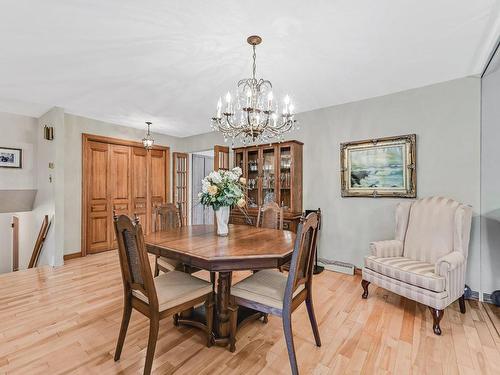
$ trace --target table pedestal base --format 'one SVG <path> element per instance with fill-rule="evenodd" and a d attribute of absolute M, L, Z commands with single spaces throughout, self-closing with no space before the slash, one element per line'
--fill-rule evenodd
<path fill-rule="evenodd" d="M 174 325 L 184 325 L 196 327 L 205 331 L 206 323 L 206 314 L 204 305 L 201 305 L 193 309 L 185 311 L 180 314 L 174 314 Z M 238 309 L 238 330 L 248 322 L 262 318 L 264 322 L 267 322 L 267 315 L 252 309 L 240 306 Z M 216 315 L 214 318 L 214 329 L 212 333 L 212 341 L 215 345 L 224 347 L 229 345 L 229 335 L 223 337 L 218 334 L 217 330 L 218 320 Z"/>

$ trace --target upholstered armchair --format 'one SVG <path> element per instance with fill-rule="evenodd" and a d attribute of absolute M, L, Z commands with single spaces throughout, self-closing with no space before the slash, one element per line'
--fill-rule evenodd
<path fill-rule="evenodd" d="M 386 241 L 372 242 L 370 246 L 371 255 L 365 257 L 365 265 L 362 271 L 362 286 L 364 290 L 362 297 L 366 299 L 368 295 L 368 285 L 372 283 L 405 297 L 428 306 L 433 317 L 433 329 L 435 334 L 440 335 L 441 330 L 439 325 L 446 307 L 459 298 L 460 311 L 465 314 L 464 290 L 467 259 L 471 225 L 472 208 L 451 199 L 440 197 L 432 197 L 409 202 L 399 203 L 396 208 L 396 222 L 395 239 Z"/>

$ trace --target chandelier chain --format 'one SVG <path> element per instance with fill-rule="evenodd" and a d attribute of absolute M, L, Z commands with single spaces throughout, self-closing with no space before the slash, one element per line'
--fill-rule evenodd
<path fill-rule="evenodd" d="M 256 47 L 257 46 L 253 45 L 253 77 L 252 75 L 253 80 L 255 80 L 256 74 Z"/>

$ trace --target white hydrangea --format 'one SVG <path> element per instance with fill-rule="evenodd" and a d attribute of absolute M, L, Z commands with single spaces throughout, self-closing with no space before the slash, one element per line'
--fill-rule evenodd
<path fill-rule="evenodd" d="M 242 169 L 240 167 L 236 167 L 232 169 L 232 172 L 238 176 L 239 178 L 242 174 Z"/>
<path fill-rule="evenodd" d="M 208 192 L 208 188 L 211 184 L 210 183 L 207 179 L 208 178 L 204 178 L 203 180 L 202 178 L 202 191 L 203 193 L 207 193 Z"/>
<path fill-rule="evenodd" d="M 211 171 L 213 172 L 210 172 L 209 176 L 208 176 L 211 181 L 216 184 L 218 184 L 222 182 L 222 178 L 220 174 L 216 171 Z"/>
<path fill-rule="evenodd" d="M 235 173 L 231 171 L 227 171 L 225 174 L 226 177 L 231 181 L 237 181 L 239 178 L 239 176 Z"/>

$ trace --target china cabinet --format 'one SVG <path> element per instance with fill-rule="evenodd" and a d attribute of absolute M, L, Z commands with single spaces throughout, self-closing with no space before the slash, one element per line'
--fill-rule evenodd
<path fill-rule="evenodd" d="M 302 211 L 302 161 L 303 143 L 296 141 L 285 142 L 235 148 L 233 161 L 234 165 L 242 168 L 243 176 L 247 179 L 248 193 L 248 219 L 238 208 L 232 209 L 230 221 L 235 224 L 255 224 L 259 206 L 274 201 L 284 208 L 284 229 L 295 231 Z"/>

